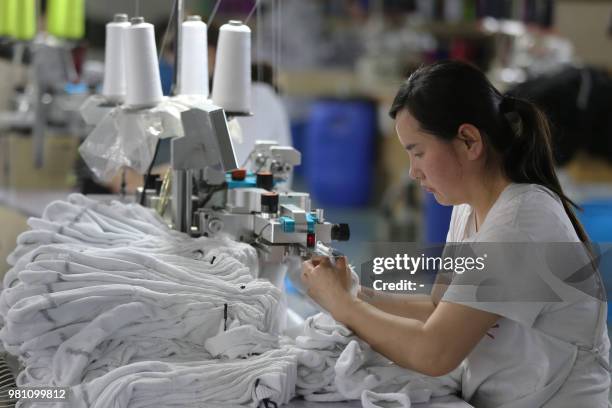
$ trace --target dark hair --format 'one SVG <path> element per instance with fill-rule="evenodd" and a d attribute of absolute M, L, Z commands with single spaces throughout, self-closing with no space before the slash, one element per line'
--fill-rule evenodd
<path fill-rule="evenodd" d="M 489 81 L 479 69 L 466 63 L 455 61 L 443 61 L 417 69 L 400 88 L 391 107 L 389 114 L 394 119 L 401 110 L 406 109 L 419 123 L 422 130 L 444 140 L 450 141 L 456 137 L 459 126 L 467 122 L 478 128 L 483 135 L 486 145 L 496 151 L 502 159 L 502 167 L 505 174 L 511 181 L 518 183 L 530 183 L 542 185 L 558 195 L 569 218 L 580 240 L 585 243 L 589 242 L 588 236 L 575 214 L 572 207 L 579 207 L 565 195 L 555 172 L 549 124 L 543 112 L 527 100 L 502 95 Z"/>
<path fill-rule="evenodd" d="M 216 23 L 211 22 L 208 26 L 207 31 L 207 45 L 210 47 L 216 48 L 217 46 L 219 35 L 220 30 L 220 26 Z"/>
<path fill-rule="evenodd" d="M 254 82 L 258 82 L 265 83 L 271 86 L 275 91 L 278 95 L 280 93 L 280 89 L 275 82 L 275 73 L 274 69 L 268 62 L 262 61 L 257 61 L 251 64 L 251 80 Z"/>

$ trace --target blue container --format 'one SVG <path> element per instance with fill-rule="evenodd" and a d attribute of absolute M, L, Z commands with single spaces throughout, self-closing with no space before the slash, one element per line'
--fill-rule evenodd
<path fill-rule="evenodd" d="M 424 202 L 425 230 L 425 242 L 429 244 L 442 243 L 446 242 L 452 211 L 453 206 L 441 206 L 436 200 L 433 194 L 429 193 L 426 193 Z"/>
<path fill-rule="evenodd" d="M 366 205 L 370 198 L 374 169 L 373 151 L 377 130 L 375 107 L 371 102 L 359 101 L 322 100 L 313 104 L 310 114 L 306 132 L 305 178 L 308 184 L 310 192 L 319 205 L 328 206 L 356 207 Z"/>
<path fill-rule="evenodd" d="M 577 214 L 591 240 L 595 243 L 602 243 L 601 248 L 596 244 L 595 247 L 599 249 L 598 264 L 606 290 L 608 300 L 612 298 L 612 249 L 609 248 L 612 244 L 612 200 L 606 200 L 602 199 L 582 203 L 583 212 L 578 211 Z M 608 322 L 612 322 L 612 304 L 608 302 Z"/>
<path fill-rule="evenodd" d="M 174 69 L 172 65 L 162 59 L 159 63 L 160 77 L 162 88 L 163 95 L 167 96 L 171 94 L 172 89 L 172 85 L 174 81 Z"/>
<path fill-rule="evenodd" d="M 595 242 L 608 242 L 612 243 L 612 200 L 602 200 L 595 200 L 583 203 L 581 205 L 583 212 L 578 211 L 577 214 L 591 240 Z"/>

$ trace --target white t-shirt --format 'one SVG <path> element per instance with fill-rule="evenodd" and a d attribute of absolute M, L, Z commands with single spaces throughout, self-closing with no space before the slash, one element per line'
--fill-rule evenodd
<path fill-rule="evenodd" d="M 566 272 L 550 271 L 554 269 L 576 271 L 574 267 L 566 268 L 566 264 L 584 265 L 589 260 L 557 195 L 546 188 L 535 184 L 510 184 L 501 194 L 487 215 L 480 229 L 476 233 L 474 212 L 469 205 L 454 206 L 446 243 L 469 243 L 480 256 L 484 250 L 494 266 L 486 270 L 482 278 L 475 278 L 467 272 L 461 275 L 453 274 L 452 281 L 441 300 L 461 304 L 500 315 L 500 319 L 463 362 L 462 397 L 478 408 L 519 408 L 607 407 L 610 374 L 606 369 L 610 344 L 605 325 L 607 309 L 605 303 L 563 282 L 568 277 Z M 483 288 L 498 293 L 524 289 L 524 295 L 537 293 L 536 298 L 486 298 L 487 293 Z M 583 281 L 588 285 L 598 285 L 597 275 L 592 275 Z M 571 255 L 558 252 L 569 248 Z"/>

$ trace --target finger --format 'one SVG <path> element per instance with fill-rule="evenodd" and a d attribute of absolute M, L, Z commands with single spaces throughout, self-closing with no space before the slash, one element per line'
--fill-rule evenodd
<path fill-rule="evenodd" d="M 336 258 L 335 263 L 336 268 L 337 268 L 342 271 L 346 270 L 347 268 L 347 263 L 348 265 L 347 259 L 345 256 L 341 256 L 341 257 Z"/>
<path fill-rule="evenodd" d="M 329 257 L 320 257 L 319 260 L 319 265 L 326 267 L 332 266 L 331 262 Z"/>
<path fill-rule="evenodd" d="M 313 273 L 313 269 L 309 269 L 308 267 L 304 267 L 300 275 L 300 281 L 301 281 L 303 285 L 307 286 L 309 281 L 311 280 L 311 277 Z"/>
<path fill-rule="evenodd" d="M 317 266 L 327 258 L 323 256 L 317 255 L 318 256 L 313 256 L 311 259 L 312 263 L 316 266 Z"/>
<path fill-rule="evenodd" d="M 302 265 L 302 270 L 305 271 L 309 271 L 315 268 L 315 265 L 310 261 L 304 261 Z"/>

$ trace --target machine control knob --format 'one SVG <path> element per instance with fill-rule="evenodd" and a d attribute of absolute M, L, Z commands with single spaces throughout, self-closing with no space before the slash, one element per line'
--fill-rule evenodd
<path fill-rule="evenodd" d="M 208 230 L 212 233 L 217 233 L 223 230 L 224 225 L 223 221 L 217 218 L 213 218 L 208 221 Z"/>
<path fill-rule="evenodd" d="M 273 186 L 273 174 L 269 172 L 259 172 L 256 176 L 256 185 L 258 188 L 262 188 L 266 190 L 272 190 Z"/>
<path fill-rule="evenodd" d="M 267 192 L 261 195 L 261 208 L 262 212 L 267 213 L 278 213 L 279 196 L 276 192 Z"/>
<path fill-rule="evenodd" d="M 245 180 L 247 174 L 246 169 L 235 169 L 231 171 L 231 176 L 232 180 L 237 181 L 241 181 Z"/>
<path fill-rule="evenodd" d="M 332 240 L 339 241 L 348 241 L 350 238 L 350 230 L 349 225 L 345 223 L 340 223 L 342 224 L 335 224 L 332 226 L 331 235 Z"/>

